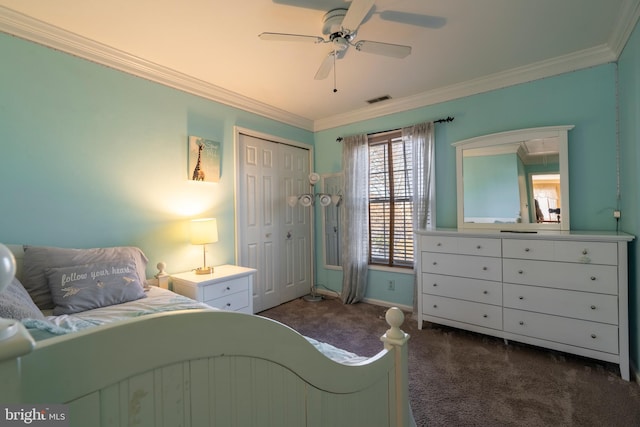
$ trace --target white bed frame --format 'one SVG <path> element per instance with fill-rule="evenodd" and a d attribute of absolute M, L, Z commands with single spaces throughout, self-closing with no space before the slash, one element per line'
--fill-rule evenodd
<path fill-rule="evenodd" d="M 258 316 L 224 311 L 188 310 L 148 315 L 33 343 L 20 323 L 12 343 L 0 342 L 0 403 L 66 404 L 71 426 L 347 426 L 414 426 L 408 398 L 407 341 L 409 336 L 398 328 L 405 318 L 399 309 L 393 308 L 386 313 L 390 328 L 382 337 L 384 349 L 366 361 L 353 366 L 336 363 L 323 355 L 302 336 L 281 323 Z M 9 247 L 20 257 L 21 253 L 14 245 Z"/>

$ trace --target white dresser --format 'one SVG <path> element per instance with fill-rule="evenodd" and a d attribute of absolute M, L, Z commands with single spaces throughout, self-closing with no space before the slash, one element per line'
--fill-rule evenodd
<path fill-rule="evenodd" d="M 198 275 L 193 271 L 171 275 L 174 292 L 207 304 L 212 307 L 227 310 L 253 314 L 253 301 L 252 297 L 253 287 L 253 278 L 256 271 L 255 269 L 232 265 L 215 266 L 213 274 Z"/>
<path fill-rule="evenodd" d="M 621 233 L 556 232 L 520 233 L 489 231 L 460 232 L 456 230 L 438 230 L 419 233 L 417 266 L 418 278 L 418 325 L 421 329 L 424 321 L 442 324 L 619 364 L 622 378 L 626 380 L 630 379 L 629 364 L 628 285 L 627 244 L 634 236 Z"/>

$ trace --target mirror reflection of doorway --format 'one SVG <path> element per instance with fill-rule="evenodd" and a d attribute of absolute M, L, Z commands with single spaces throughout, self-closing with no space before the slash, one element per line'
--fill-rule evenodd
<path fill-rule="evenodd" d="M 560 222 L 561 213 L 560 210 L 561 203 L 560 178 L 560 174 L 531 174 L 531 184 L 534 203 L 536 210 L 536 218 L 539 223 L 550 223 Z"/>

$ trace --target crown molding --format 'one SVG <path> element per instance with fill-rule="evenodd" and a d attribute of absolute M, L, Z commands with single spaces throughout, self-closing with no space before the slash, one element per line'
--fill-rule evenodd
<path fill-rule="evenodd" d="M 352 111 L 348 113 L 320 119 L 314 122 L 314 132 L 337 127 L 360 121 L 372 119 L 387 115 L 398 113 L 489 91 L 536 80 L 614 61 L 618 58 L 613 51 L 606 45 L 601 45 L 596 47 L 516 68 L 484 77 L 398 99 L 393 99 L 375 106 Z"/>
<path fill-rule="evenodd" d="M 607 43 L 616 54 L 616 60 L 620 56 L 637 23 L 640 18 L 640 0 L 625 0 L 620 10 L 620 14 L 617 23 Z"/>
<path fill-rule="evenodd" d="M 619 19 L 619 23 L 606 44 L 465 82 L 385 102 L 346 113 L 315 120 L 299 116 L 154 63 L 94 41 L 4 7 L 0 5 L 0 31 L 139 77 L 182 91 L 306 130 L 315 132 L 402 112 L 535 80 L 615 61 L 622 51 L 640 16 L 640 0 L 625 0 Z"/>
<path fill-rule="evenodd" d="M 0 31 L 36 43 L 67 53 L 80 58 L 198 96 L 300 128 L 311 131 L 314 125 L 312 120 L 285 111 L 176 71 L 162 66 L 54 26 L 4 7 L 0 5 Z"/>

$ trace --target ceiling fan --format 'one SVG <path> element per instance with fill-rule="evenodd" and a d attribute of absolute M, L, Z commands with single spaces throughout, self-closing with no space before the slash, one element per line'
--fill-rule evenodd
<path fill-rule="evenodd" d="M 400 45 L 366 40 L 356 41 L 357 30 L 374 5 L 375 0 L 353 0 L 348 9 L 340 8 L 331 10 L 324 15 L 322 31 L 327 37 L 292 34 L 282 33 L 264 32 L 259 35 L 260 39 L 265 40 L 306 42 L 315 44 L 324 43 L 331 43 L 331 49 L 321 64 L 315 76 L 316 81 L 325 79 L 335 65 L 335 60 L 343 57 L 349 46 L 353 46 L 356 50 L 390 57 L 403 58 L 411 54 L 411 46 Z"/>

